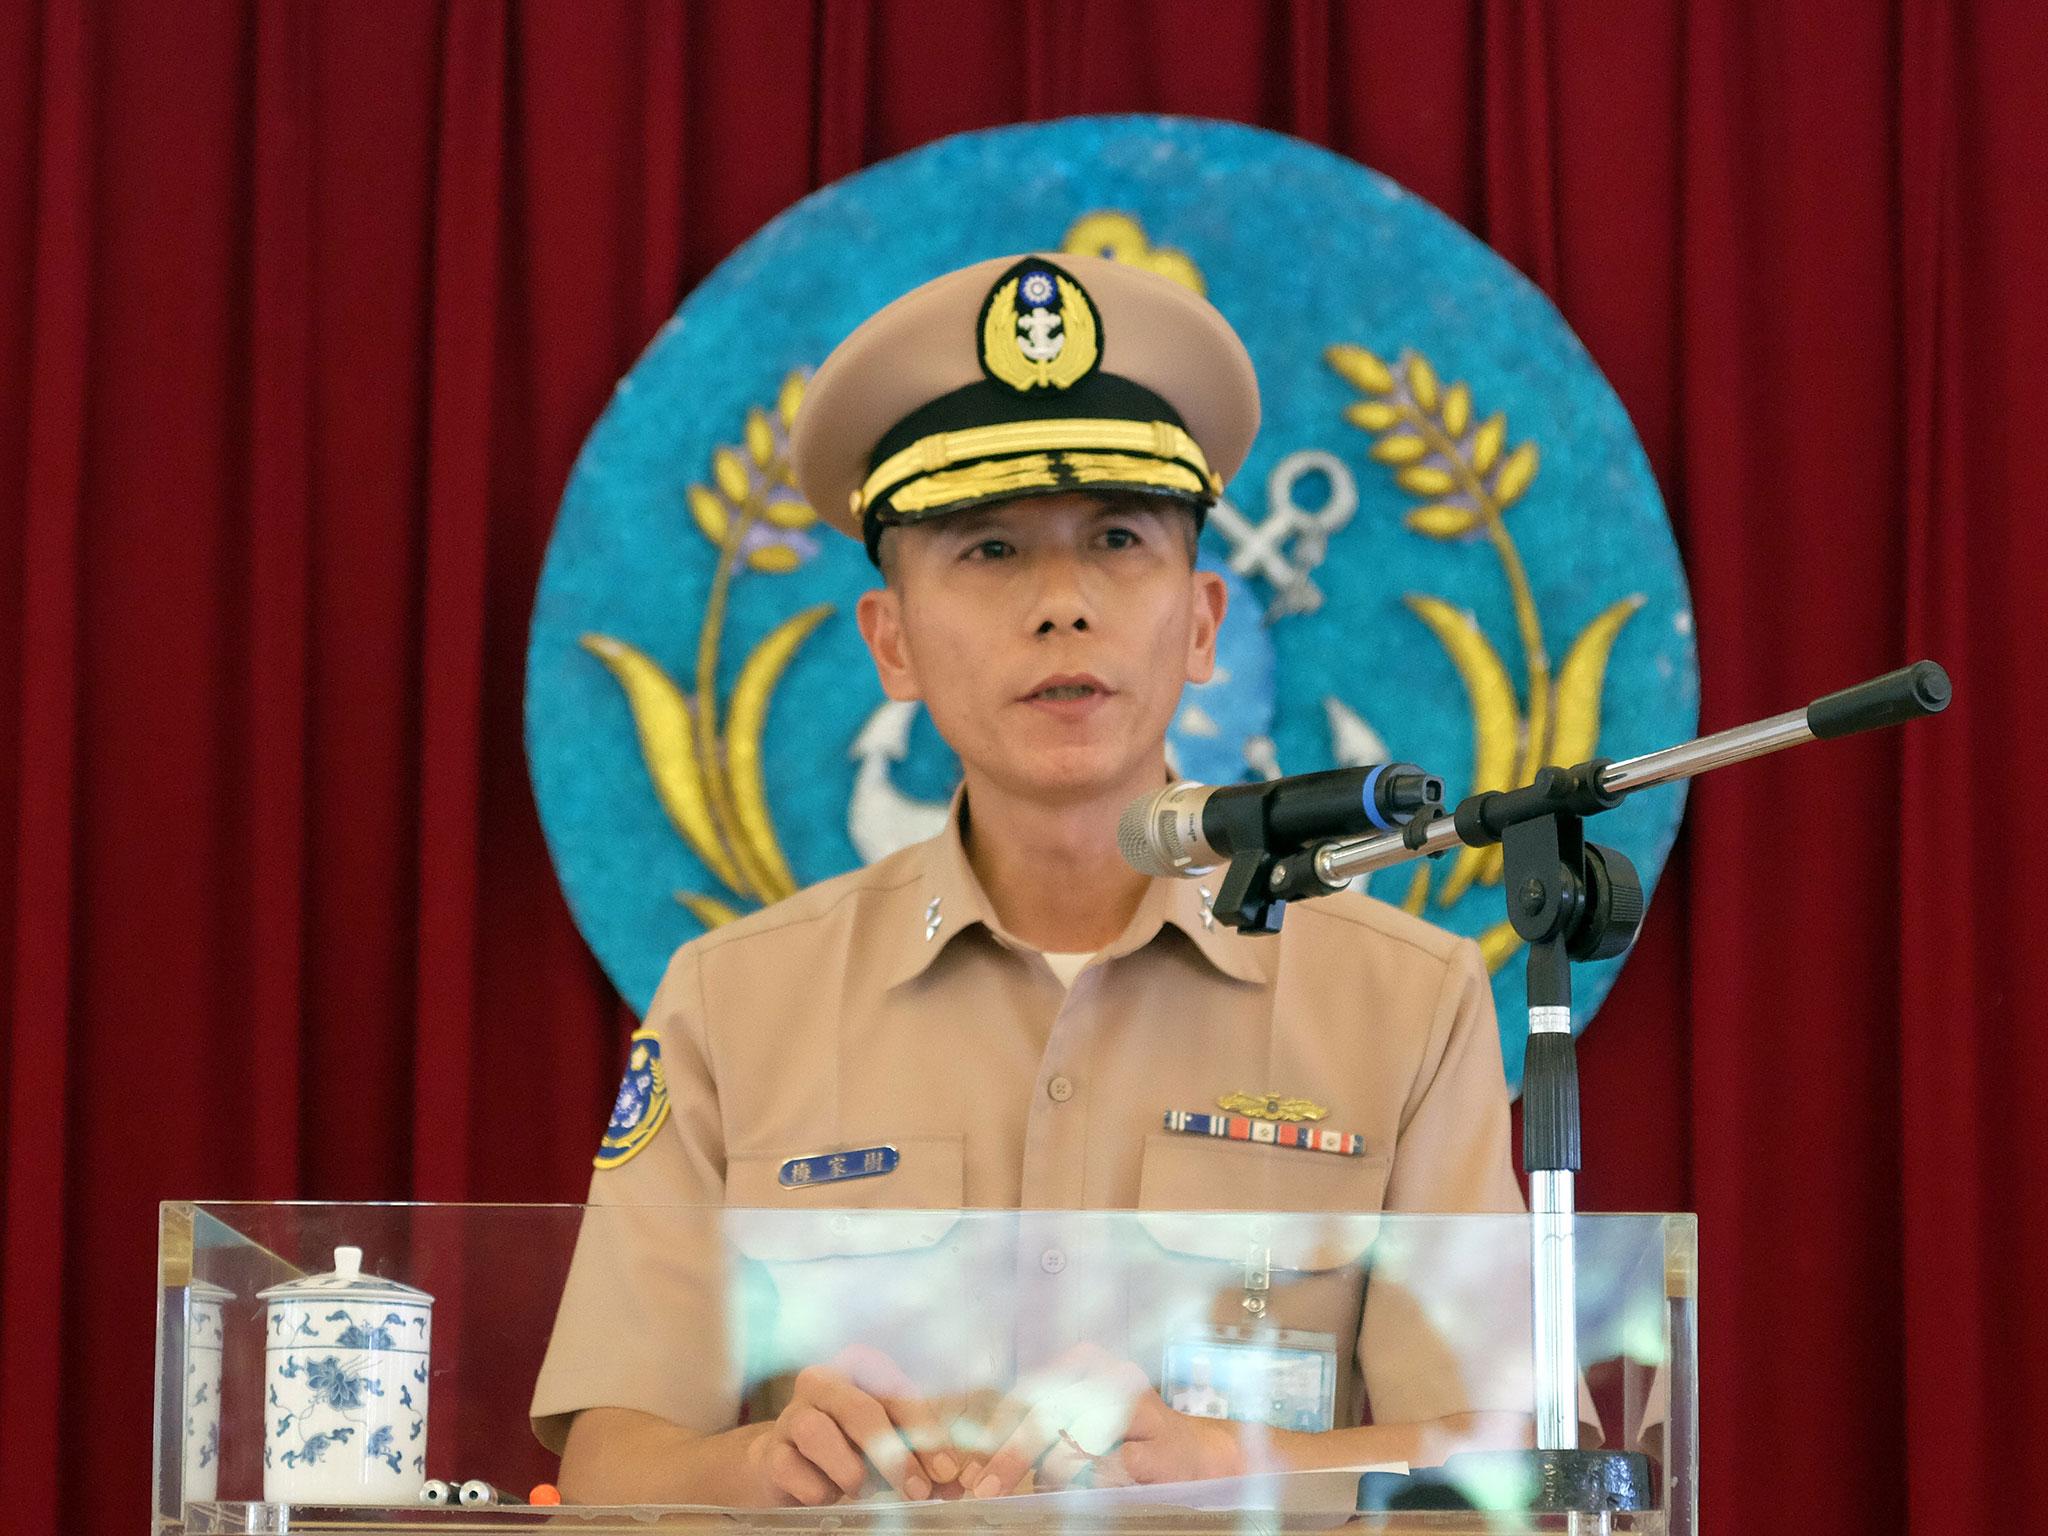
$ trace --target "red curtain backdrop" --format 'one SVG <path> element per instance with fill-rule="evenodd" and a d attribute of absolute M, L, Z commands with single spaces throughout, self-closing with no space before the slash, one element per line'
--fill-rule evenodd
<path fill-rule="evenodd" d="M 1585 1046 L 1589 1208 L 1697 1209 L 1703 1226 L 1704 1498 L 1709 1528 L 1938 1534 L 2026 1524 L 2048 1478 L 2048 1015 L 2031 946 L 2048 935 L 2042 686 L 2048 631 L 2039 435 L 2026 414 L 2048 346 L 2048 6 L 1915 1 L 1199 4 L 1177 0 L 578 4 L 50 1 L 0 7 L 0 1425 L 0 1488 L 9 1530 L 141 1528 L 148 1497 L 154 1203 L 164 1197 L 577 1199 L 622 1056 L 625 1016 L 568 919 L 539 834 L 520 749 L 522 642 L 539 565 L 569 463 L 616 380 L 694 282 L 781 207 L 863 164 L 957 130 L 1072 113 L 1132 110 L 1227 116 L 1303 135 L 1390 174 L 1483 236 L 1553 295 L 1630 407 L 1668 494 L 1696 596 L 1706 729 L 1759 717 L 1925 654 L 1951 668 L 1958 701 L 1938 723 L 1798 753 L 1702 781 L 1640 948 Z"/>

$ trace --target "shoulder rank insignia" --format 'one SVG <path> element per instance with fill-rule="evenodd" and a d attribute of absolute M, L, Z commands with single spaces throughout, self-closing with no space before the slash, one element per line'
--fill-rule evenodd
<path fill-rule="evenodd" d="M 1235 1091 L 1216 1100 L 1218 1108 L 1237 1114 L 1284 1122 L 1320 1121 L 1328 1114 L 1325 1108 L 1305 1098 L 1286 1097 L 1271 1093 L 1255 1095 Z"/>
<path fill-rule="evenodd" d="M 645 1149 L 668 1115 L 669 1104 L 665 1075 L 660 1059 L 660 1043 L 653 1031 L 641 1030 L 633 1033 L 628 1065 L 594 1164 L 598 1169 L 617 1168 Z"/>
<path fill-rule="evenodd" d="M 1079 282 L 1061 269 L 1039 258 L 1026 258 L 1000 277 L 983 305 L 979 338 L 980 362 L 988 376 L 1020 393 L 1038 389 L 1065 391 L 1094 371 L 1102 358 L 1102 330 L 1099 312 Z"/>

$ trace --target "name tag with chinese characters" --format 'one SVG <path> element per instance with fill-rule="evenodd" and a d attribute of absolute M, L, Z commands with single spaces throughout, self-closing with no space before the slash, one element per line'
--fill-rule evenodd
<path fill-rule="evenodd" d="M 884 1145 L 835 1153 L 819 1154 L 789 1159 L 781 1164 L 778 1177 L 782 1187 L 791 1189 L 884 1175 L 894 1171 L 899 1164 L 899 1152 L 895 1147 Z"/>

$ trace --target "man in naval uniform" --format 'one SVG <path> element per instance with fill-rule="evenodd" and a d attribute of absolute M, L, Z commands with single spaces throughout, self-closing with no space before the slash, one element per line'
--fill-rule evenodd
<path fill-rule="evenodd" d="M 919 701 L 960 759 L 964 781 L 943 834 L 701 936 L 678 950 L 652 1003 L 594 1176 L 582 1233 L 531 1412 L 573 1502 L 822 1503 L 882 1487 L 912 1499 L 1008 1494 L 1075 1454 L 1104 1480 L 1168 1481 L 1277 1468 L 1433 1462 L 1466 1444 L 1526 1443 L 1527 1378 L 1483 1389 L 1439 1336 L 1430 1299 L 1362 1275 L 1359 1242 L 1272 1239 L 1259 1304 L 1276 1337 L 1334 1339 L 1334 1413 L 1316 1433 L 1175 1412 L 1140 1353 L 1088 1343 L 1031 1363 L 1059 1389 L 950 1417 L 883 1351 L 812 1362 L 744 1424 L 721 1294 L 675 1208 L 1520 1212 L 1489 979 L 1474 944 L 1357 893 L 1294 906 L 1278 937 L 1243 937 L 1213 920 L 1201 882 L 1142 877 L 1118 856 L 1119 812 L 1168 780 L 1163 743 L 1185 686 L 1211 677 L 1226 588 L 1193 559 L 1204 513 L 1245 458 L 1258 424 L 1257 380 L 1241 340 L 1207 301 L 1162 276 L 1093 257 L 1031 255 L 978 263 L 917 288 L 861 324 L 814 375 L 793 430 L 798 482 L 820 516 L 865 545 L 885 581 L 859 601 L 858 623 L 888 698 Z M 1088 1263 L 1049 1244 L 1014 1308 L 1050 1338 L 1085 1309 Z M 1050 1404 L 1102 1402 L 1122 1404 L 1104 1445 L 1091 1444 Z M 1207 1263 L 1199 1232 L 1176 1257 Z M 1272 1425 L 1313 1421 L 1298 1403 Z"/>

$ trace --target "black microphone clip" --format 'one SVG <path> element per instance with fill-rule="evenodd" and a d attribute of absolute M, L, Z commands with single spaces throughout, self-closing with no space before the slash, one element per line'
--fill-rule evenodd
<path fill-rule="evenodd" d="M 1263 785 L 1235 786 L 1211 799 L 1204 820 L 1212 840 L 1231 848 L 1230 862 L 1211 910 L 1216 919 L 1246 934 L 1278 933 L 1287 901 L 1333 894 L 1345 887 L 1324 882 L 1315 870 L 1314 851 L 1321 843 L 1361 834 L 1360 817 L 1374 830 L 1399 833 L 1405 841 L 1426 836 L 1429 825 L 1443 814 L 1443 780 L 1411 764 L 1398 762 L 1282 778 Z"/>

